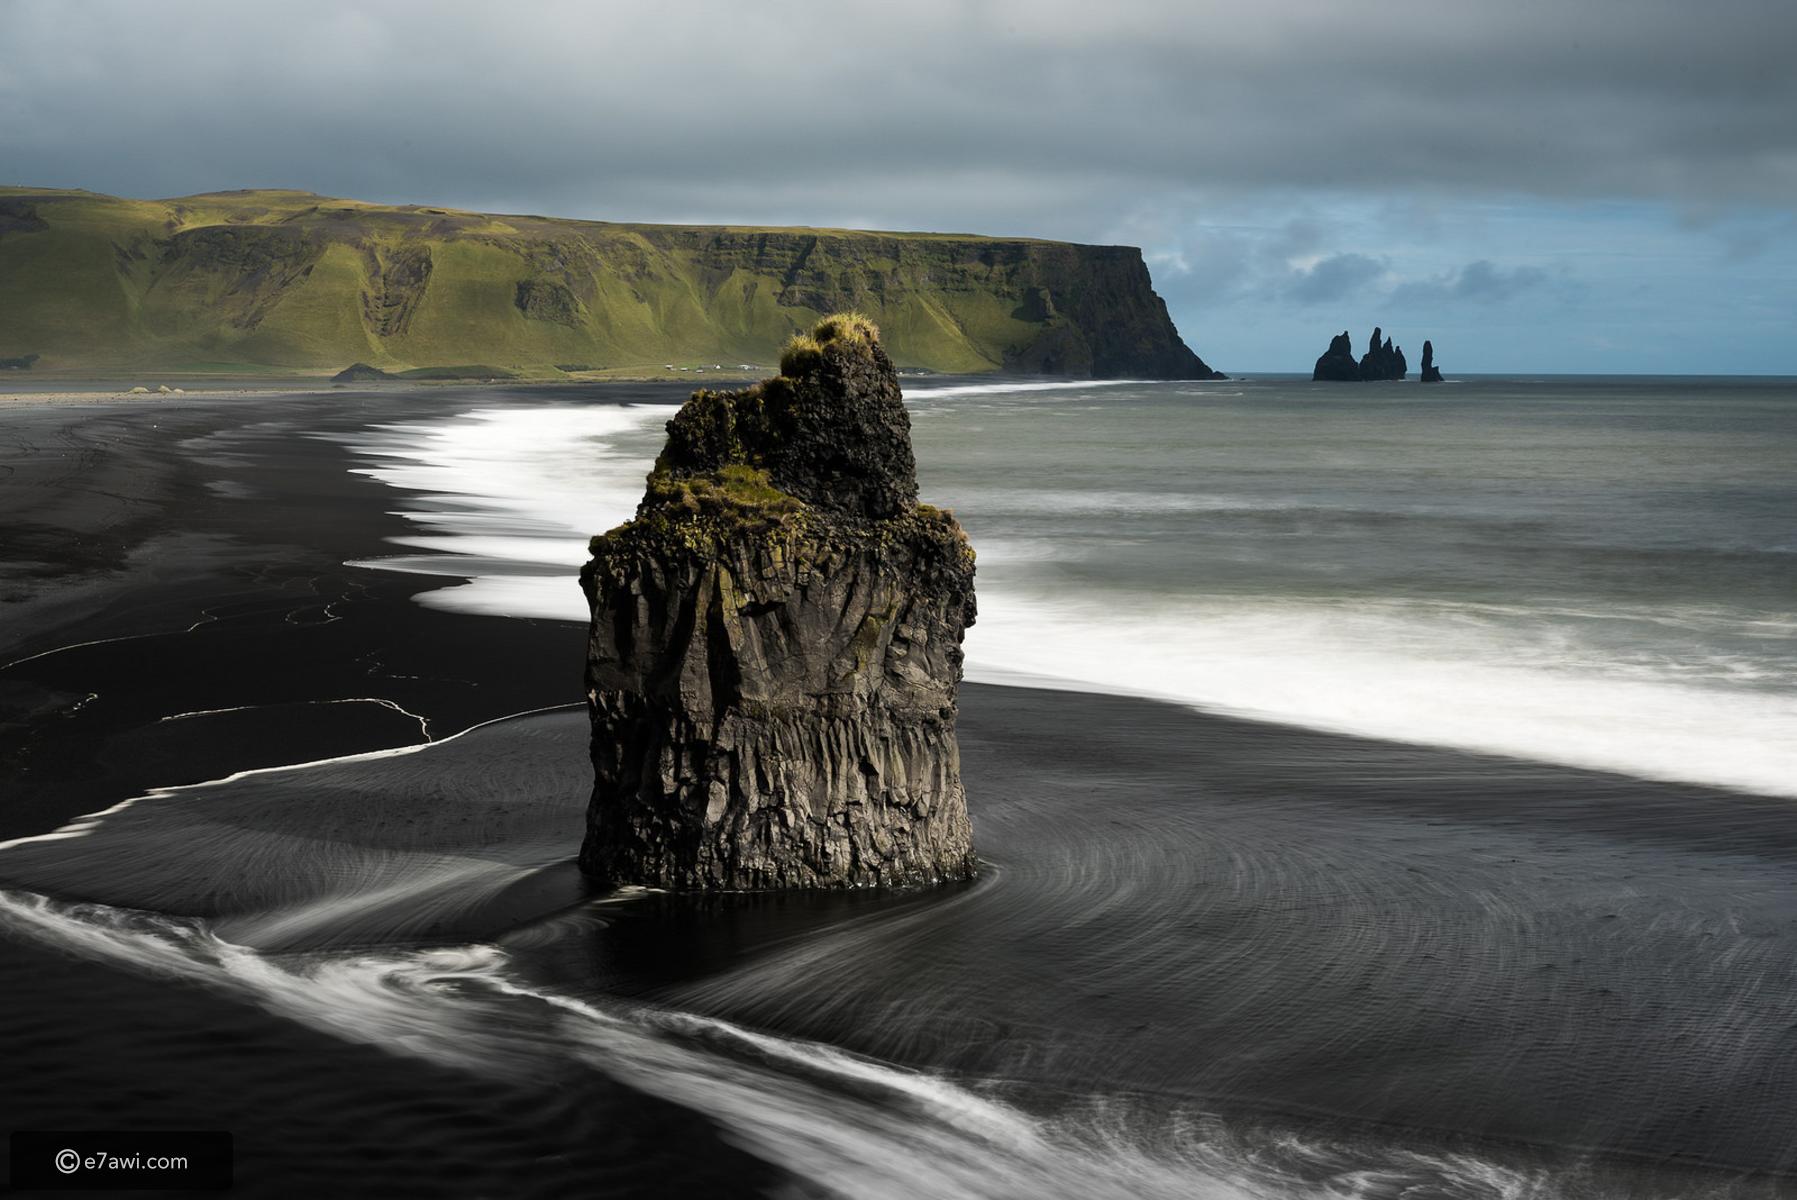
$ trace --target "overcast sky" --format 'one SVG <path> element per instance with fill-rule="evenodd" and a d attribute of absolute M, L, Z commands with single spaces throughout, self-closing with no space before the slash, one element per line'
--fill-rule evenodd
<path fill-rule="evenodd" d="M 1427 336 L 1452 370 L 1797 373 L 1797 2 L 1786 0 L 1270 0 L 1218 3 L 1171 0 L 888 0 L 884 3 L 329 3 L 0 1 L 0 181 L 155 197 L 238 187 L 287 186 L 354 198 L 621 220 L 833 225 L 1027 235 L 1140 245 L 1188 343 L 1224 371 L 1305 370 L 1335 332 L 1385 325 L 1416 359 Z"/>

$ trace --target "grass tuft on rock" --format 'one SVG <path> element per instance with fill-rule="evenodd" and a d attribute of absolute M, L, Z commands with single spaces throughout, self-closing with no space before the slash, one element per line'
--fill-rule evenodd
<path fill-rule="evenodd" d="M 869 317 L 857 311 L 846 311 L 832 314 L 819 320 L 809 333 L 796 334 L 784 345 L 780 358 L 780 376 L 790 379 L 801 378 L 821 365 L 824 349 L 829 346 L 866 347 L 879 343 L 880 329 Z"/>
<path fill-rule="evenodd" d="M 834 342 L 871 344 L 879 342 L 880 334 L 878 326 L 868 317 L 858 311 L 845 311 L 826 316 L 814 326 L 811 336 L 820 346 Z"/>
<path fill-rule="evenodd" d="M 781 375 L 788 378 L 799 378 L 815 369 L 822 362 L 822 344 L 816 337 L 806 334 L 797 334 L 788 340 L 781 352 L 779 365 Z"/>

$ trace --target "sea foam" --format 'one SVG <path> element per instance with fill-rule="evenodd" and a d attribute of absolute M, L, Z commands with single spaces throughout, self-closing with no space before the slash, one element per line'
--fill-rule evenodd
<path fill-rule="evenodd" d="M 1714 614 L 1646 611 L 1571 619 L 1548 603 L 1511 608 L 1445 598 L 1383 599 L 1165 593 L 1117 579 L 1090 593 L 1057 586 L 1022 565 L 1078 555 L 1077 547 L 1051 533 L 982 537 L 982 505 L 1051 517 L 1071 504 L 1101 510 L 1125 524 L 1138 514 L 1229 513 L 1255 506 L 1253 498 L 1130 491 L 1004 490 L 983 479 L 939 476 L 930 485 L 956 509 L 980 550 L 979 620 L 967 639 L 967 674 L 973 681 L 1125 693 L 1306 727 L 1759 793 L 1797 796 L 1797 694 L 1774 679 L 1749 688 L 1760 665 L 1690 649 L 1684 635 Z M 457 582 L 419 595 L 420 604 L 461 612 L 586 621 L 586 606 L 573 581 L 589 536 L 631 517 L 671 409 L 662 405 L 481 409 L 433 422 L 386 426 L 354 445 L 371 477 L 420 496 L 400 506 L 421 530 L 399 543 L 429 553 L 370 560 L 361 565 L 457 577 Z M 1612 616 L 1663 627 L 1664 652 L 1625 656 L 1585 631 Z M 910 389 L 923 417 L 953 420 L 930 400 L 1105 385 L 1012 384 Z M 1791 629 L 1762 629 L 1753 635 L 1788 639 Z"/>

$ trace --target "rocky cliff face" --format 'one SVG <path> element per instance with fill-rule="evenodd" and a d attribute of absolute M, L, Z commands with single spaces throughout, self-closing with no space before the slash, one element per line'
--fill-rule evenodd
<path fill-rule="evenodd" d="M 674 419 L 635 520 L 596 538 L 581 580 L 593 609 L 587 671 L 595 783 L 580 866 L 601 883 L 704 889 L 877 886 L 934 882 L 969 876 L 975 866 L 954 730 L 964 631 L 974 618 L 974 553 L 951 514 L 918 503 L 908 423 L 892 365 L 865 319 L 835 317 L 788 345 L 780 376 L 739 392 L 696 392 Z"/>
<path fill-rule="evenodd" d="M 619 224 L 364 204 L 295 192 L 221 193 L 169 201 L 134 201 L 77 192 L 0 188 L 0 356 L 42 354 L 44 368 L 233 364 L 338 369 L 358 361 L 388 370 L 471 365 L 554 377 L 565 368 L 637 368 L 765 362 L 768 349 L 832 311 L 859 308 L 881 323 L 896 363 L 946 372 L 1009 371 L 1103 377 L 1212 378 L 1217 374 L 1182 342 L 1136 248 L 957 235 Z"/>

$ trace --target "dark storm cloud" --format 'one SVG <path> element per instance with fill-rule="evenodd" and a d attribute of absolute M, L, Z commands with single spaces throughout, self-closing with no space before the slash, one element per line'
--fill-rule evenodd
<path fill-rule="evenodd" d="M 1538 267 L 1524 265 L 1507 269 L 1499 267 L 1487 260 L 1477 260 L 1434 280 L 1409 282 L 1393 290 L 1393 298 L 1399 302 L 1411 304 L 1458 301 L 1478 303 L 1495 303 L 1509 300 L 1525 292 L 1545 286 L 1551 278 L 1548 272 Z"/>
<path fill-rule="evenodd" d="M 1788 0 L 1645 0 L 1338 3 L 1328 0 L 1251 4 L 919 0 L 894 4 L 422 4 L 60 3 L 14 0 L 0 7 L 0 172 L 10 180 L 144 195 L 283 184 L 346 195 L 630 218 L 829 222 L 1095 236 L 1132 197 L 1194 189 L 1497 192 L 1554 197 L 1617 196 L 1698 204 L 1787 204 L 1797 188 L 1797 73 L 1787 69 L 1797 10 Z"/>
<path fill-rule="evenodd" d="M 1294 272 L 1290 284 L 1284 290 L 1285 297 L 1301 304 L 1331 303 L 1358 294 L 1386 272 L 1385 264 L 1375 259 L 1356 253 L 1341 253 L 1322 259 L 1309 268 Z"/>

